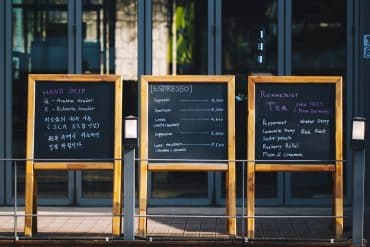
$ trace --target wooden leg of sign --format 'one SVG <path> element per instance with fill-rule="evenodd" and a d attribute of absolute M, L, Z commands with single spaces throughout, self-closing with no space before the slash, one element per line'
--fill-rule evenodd
<path fill-rule="evenodd" d="M 33 205 L 32 214 L 35 215 L 31 218 L 33 218 L 32 222 L 33 228 L 33 233 L 37 233 L 38 231 L 38 219 L 37 215 L 38 211 L 38 182 L 37 173 L 38 172 L 34 171 L 34 177 L 33 198 Z"/>
<path fill-rule="evenodd" d="M 34 198 L 35 190 L 34 192 L 35 187 L 33 163 L 32 161 L 27 161 L 26 164 L 26 174 L 25 195 L 25 221 L 24 232 L 25 236 L 30 237 L 31 237 L 33 232 L 34 232 L 33 216 L 32 216 L 34 212 Z"/>
<path fill-rule="evenodd" d="M 236 206 L 236 191 L 235 170 L 235 162 L 230 162 L 229 165 L 226 182 L 227 186 L 227 207 L 228 223 L 227 227 L 228 231 L 228 234 L 232 236 L 236 236 Z"/>
<path fill-rule="evenodd" d="M 246 187 L 247 195 L 247 217 L 248 215 L 247 222 L 247 237 L 250 238 L 254 238 L 255 234 L 255 218 L 254 220 L 255 212 L 255 167 L 254 163 L 249 163 L 247 166 L 247 189 Z"/>
<path fill-rule="evenodd" d="M 335 226 L 336 238 L 338 239 L 342 238 L 343 234 L 343 182 L 343 167 L 341 162 L 337 162 L 336 166 L 336 170 L 334 173 L 335 178 L 334 179 L 334 211 L 335 209 L 334 216 L 337 217 L 333 220 L 335 220 Z"/>
<path fill-rule="evenodd" d="M 148 169 L 147 171 L 148 166 L 146 161 L 141 161 L 140 164 L 140 171 L 139 198 L 139 214 L 140 216 L 138 222 L 139 222 L 138 227 L 138 232 L 139 236 L 144 237 L 146 237 L 147 231 L 147 220 L 146 216 L 147 212 L 147 192 L 148 184 L 147 186 L 148 174 Z"/>
<path fill-rule="evenodd" d="M 112 234 L 118 236 L 121 234 L 122 218 L 121 213 L 122 215 L 122 176 L 121 160 L 115 160 L 114 163 L 114 167 L 113 174 L 114 172 L 113 187 L 113 208 L 112 229 Z"/>

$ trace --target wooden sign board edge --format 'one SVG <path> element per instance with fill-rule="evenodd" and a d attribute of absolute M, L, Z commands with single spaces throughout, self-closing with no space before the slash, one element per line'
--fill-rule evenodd
<path fill-rule="evenodd" d="M 230 216 L 227 227 L 230 235 L 236 235 L 236 216 L 235 159 L 235 76 L 229 75 L 209 76 L 211 75 L 192 75 L 170 76 L 159 76 L 141 75 L 140 94 L 140 171 L 139 196 L 139 216 L 138 233 L 142 236 L 146 236 L 147 228 L 146 214 L 147 198 L 147 171 L 227 171 L 227 215 Z M 148 107 L 149 83 L 219 83 L 227 85 L 228 113 L 228 160 L 230 160 L 226 166 L 223 164 L 214 164 L 206 163 L 203 167 L 198 163 L 165 163 L 157 164 L 148 162 Z"/>
<path fill-rule="evenodd" d="M 247 124 L 249 132 L 247 137 L 248 143 L 248 151 L 247 149 L 248 160 L 252 161 L 248 164 L 247 173 L 247 216 L 254 216 L 255 208 L 255 172 L 333 172 L 333 199 L 335 222 L 336 237 L 339 238 L 343 235 L 343 149 L 343 121 L 342 104 L 343 106 L 342 80 L 342 76 L 248 76 L 248 122 Z M 287 164 L 255 164 L 255 89 L 257 83 L 306 84 L 335 84 L 335 160 L 334 164 L 315 164 L 311 165 L 303 164 L 295 164 L 291 166 Z M 255 222 L 253 217 L 247 219 L 248 237 L 254 238 L 254 228 Z"/>
<path fill-rule="evenodd" d="M 37 232 L 37 217 L 33 215 L 37 214 L 37 178 L 35 174 L 35 170 L 113 170 L 114 181 L 113 182 L 113 208 L 112 231 L 113 235 L 120 235 L 121 231 L 121 214 L 122 202 L 121 195 L 122 189 L 121 182 L 122 170 L 121 166 L 122 142 L 122 89 L 123 91 L 122 77 L 119 75 L 77 74 L 28 74 L 27 120 L 26 149 L 26 181 L 25 185 L 26 189 L 25 200 L 25 221 L 24 232 L 25 236 L 32 236 L 32 233 Z M 96 82 L 101 82 L 114 83 L 114 93 L 115 97 L 114 102 L 115 106 L 114 119 L 114 160 L 112 163 L 108 162 L 103 163 L 91 162 L 34 162 L 34 140 L 35 114 L 36 84 L 38 81 L 57 82 L 89 83 Z"/>

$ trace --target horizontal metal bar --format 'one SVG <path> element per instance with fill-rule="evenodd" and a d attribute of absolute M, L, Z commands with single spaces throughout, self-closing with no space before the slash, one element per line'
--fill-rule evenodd
<path fill-rule="evenodd" d="M 65 162 L 79 162 L 83 161 L 96 162 L 112 161 L 119 160 L 124 160 L 121 158 L 104 158 L 94 159 L 90 158 L 84 159 L 67 159 L 63 158 L 53 159 L 42 159 L 36 158 L 38 159 L 17 158 L 0 158 L 0 161 L 25 161 L 44 162 L 60 161 Z"/>
<path fill-rule="evenodd" d="M 0 212 L 0 217 L 15 217 L 13 216 L 20 217 L 30 216 L 43 217 L 99 217 L 106 217 L 119 216 L 117 215 L 113 215 L 112 213 L 100 214 L 90 214 L 86 215 L 76 214 L 29 214 L 21 213 L 13 214 L 15 213 L 7 214 L 1 214 Z M 124 216 L 124 214 L 121 214 L 121 216 Z"/>
<path fill-rule="evenodd" d="M 288 163 L 286 162 L 293 163 L 291 162 L 300 163 L 305 163 L 309 162 L 313 163 L 319 163 L 342 162 L 347 162 L 347 160 L 240 160 L 242 159 L 234 160 L 223 160 L 201 159 L 145 159 L 135 158 L 135 161 L 157 161 L 180 162 L 216 162 L 220 163 L 231 162 L 236 162 L 241 163 L 243 162 L 248 163 L 257 162 L 261 163 L 261 162 L 274 164 L 275 163 Z M 110 158 L 88 159 L 67 159 L 63 158 L 57 159 L 37 159 L 15 158 L 0 158 L 0 161 L 23 161 L 46 162 L 51 162 L 55 161 L 72 162 L 84 161 L 93 162 L 101 162 L 108 161 L 123 160 L 123 158 Z"/>
<path fill-rule="evenodd" d="M 322 215 L 324 216 L 316 215 L 285 215 L 287 216 L 281 215 L 269 215 L 249 216 L 244 216 L 240 215 L 234 216 L 214 215 L 154 215 L 150 214 L 152 215 L 135 215 L 135 217 L 139 217 L 139 218 L 143 217 L 156 218 L 237 218 L 241 219 L 245 218 L 346 218 L 349 216 L 336 216 Z"/>
<path fill-rule="evenodd" d="M 348 216 L 340 216 L 318 215 L 266 215 L 248 216 L 238 215 L 234 216 L 214 215 L 171 215 L 153 214 L 148 215 L 135 215 L 135 217 L 163 218 L 348 218 Z M 65 214 L 26 214 L 22 213 L 12 214 L 14 213 L 8 214 L 1 214 L 0 212 L 0 217 L 12 217 L 16 216 L 17 217 L 33 216 L 40 217 L 99 217 L 108 217 L 117 216 L 110 213 L 92 214 L 87 215 Z M 124 213 L 120 215 L 124 218 Z"/>
<path fill-rule="evenodd" d="M 145 159 L 135 158 L 136 161 L 146 161 L 148 162 L 153 161 L 182 162 L 217 162 L 221 163 L 230 162 L 243 162 L 250 163 L 254 162 L 275 163 L 288 163 L 286 162 L 293 163 L 291 162 L 299 163 L 303 163 L 310 162 L 314 164 L 315 163 L 320 163 L 341 162 L 347 162 L 347 160 L 222 160 L 202 159 Z"/>

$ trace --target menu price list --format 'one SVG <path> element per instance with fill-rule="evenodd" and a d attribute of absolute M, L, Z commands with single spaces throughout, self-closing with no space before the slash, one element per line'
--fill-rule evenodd
<path fill-rule="evenodd" d="M 107 159 L 113 157 L 114 101 L 114 87 L 108 83 L 73 83 L 69 82 L 63 83 L 41 82 L 36 84 L 35 123 L 35 158 L 46 159 Z"/>
<path fill-rule="evenodd" d="M 335 128 L 334 87 L 329 84 L 322 84 L 318 85 L 308 84 L 281 84 L 277 85 L 271 84 L 256 85 L 256 121 L 255 125 L 256 133 L 256 160 L 309 160 L 313 161 L 334 160 L 334 134 Z"/>
<path fill-rule="evenodd" d="M 227 85 L 207 83 L 169 84 L 154 83 L 149 85 L 149 107 L 148 122 L 149 136 L 148 140 L 149 146 L 149 159 L 178 159 L 205 160 L 227 160 Z"/>

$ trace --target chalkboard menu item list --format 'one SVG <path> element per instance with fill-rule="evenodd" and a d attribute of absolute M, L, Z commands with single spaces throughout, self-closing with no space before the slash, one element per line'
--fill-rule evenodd
<path fill-rule="evenodd" d="M 88 160 L 93 159 L 113 159 L 114 127 L 114 84 L 105 82 L 80 83 L 78 82 L 53 82 L 41 81 L 36 83 L 35 94 L 35 123 L 34 156 L 37 159 L 84 159 Z"/>
<path fill-rule="evenodd" d="M 335 160 L 335 107 L 335 85 L 331 84 L 284 84 L 260 83 L 256 84 L 255 99 L 256 116 L 255 120 L 256 146 L 256 160 Z"/>
<path fill-rule="evenodd" d="M 149 159 L 189 159 L 207 160 L 227 160 L 227 89 L 227 85 L 223 84 L 205 83 L 190 83 L 182 84 L 178 83 L 174 84 L 155 82 L 157 83 L 149 83 L 148 116 L 148 151 Z M 150 161 L 156 163 L 165 161 Z"/>

